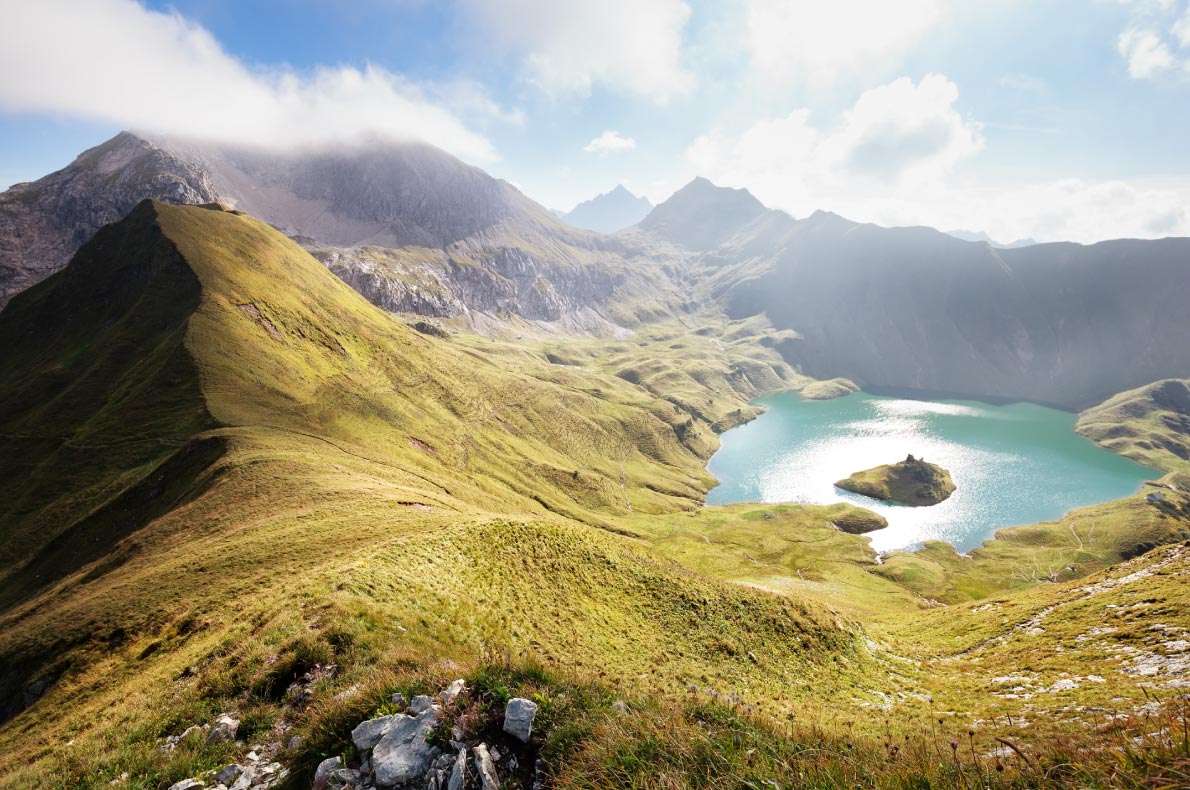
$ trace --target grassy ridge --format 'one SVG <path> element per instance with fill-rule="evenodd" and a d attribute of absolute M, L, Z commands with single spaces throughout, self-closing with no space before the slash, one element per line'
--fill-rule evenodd
<path fill-rule="evenodd" d="M 150 207 L 141 206 L 128 229 L 107 228 L 80 253 L 70 272 L 19 295 L 0 315 L 0 345 L 4 350 L 3 385 L 0 389 L 0 520 L 4 525 L 5 549 L 0 555 L 0 578 L 174 454 L 191 436 L 214 425 L 198 385 L 197 371 L 183 347 L 186 317 L 199 303 L 200 284 L 169 241 L 148 227 Z M 6 582 L 5 599 L 16 592 Z"/>

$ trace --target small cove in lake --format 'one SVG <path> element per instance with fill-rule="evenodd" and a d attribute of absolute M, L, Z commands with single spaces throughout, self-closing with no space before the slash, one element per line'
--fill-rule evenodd
<path fill-rule="evenodd" d="M 725 432 L 707 468 L 721 483 L 709 492 L 707 502 L 712 505 L 740 502 L 827 504 L 846 500 L 875 511 L 889 520 L 889 528 L 868 534 L 876 551 L 912 548 L 927 540 L 945 540 L 961 552 L 976 547 L 1000 528 L 1056 519 L 1069 510 L 1134 494 L 1143 482 L 1160 474 L 1116 455 L 1074 432 L 1076 415 L 1030 403 L 998 405 L 962 400 L 917 400 L 860 393 L 825 401 L 805 401 L 795 392 L 780 392 L 757 400 L 767 410 L 754 421 Z M 950 470 L 957 489 L 952 496 L 935 506 L 919 507 L 895 505 L 837 489 L 833 483 L 863 469 L 903 460 L 909 453 Z"/>

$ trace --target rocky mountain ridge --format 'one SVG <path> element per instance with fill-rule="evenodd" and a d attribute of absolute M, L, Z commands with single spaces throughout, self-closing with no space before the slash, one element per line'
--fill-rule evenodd
<path fill-rule="evenodd" d="M 0 304 L 65 265 L 71 254 L 100 227 L 123 217 L 143 198 L 173 203 L 221 202 L 261 218 L 317 253 L 343 278 L 384 308 L 447 317 L 489 312 L 560 324 L 573 331 L 614 332 L 622 330 L 602 313 L 615 291 L 633 279 L 634 271 L 623 264 L 619 245 L 561 222 L 511 186 L 427 144 L 378 141 L 332 149 L 263 150 L 125 132 L 79 156 L 71 165 L 38 181 L 17 186 L 0 196 Z M 620 313 L 619 320 L 633 322 L 631 314 Z"/>
<path fill-rule="evenodd" d="M 82 153 L 70 165 L 35 182 L 20 183 L 0 195 L 0 308 L 13 296 L 65 266 L 75 251 L 105 225 L 123 219 L 142 199 L 151 198 L 173 203 L 207 203 L 220 199 L 220 191 L 204 169 L 131 134 L 125 133 Z"/>

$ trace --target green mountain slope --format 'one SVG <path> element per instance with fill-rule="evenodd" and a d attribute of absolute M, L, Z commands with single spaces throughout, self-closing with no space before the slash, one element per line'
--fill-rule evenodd
<path fill-rule="evenodd" d="M 176 207 L 147 202 L 83 250 L 70 267 L 17 298 L 4 316 L 6 343 L 3 423 L 23 452 L 3 454 L 5 484 L 17 491 L 29 467 L 38 471 L 23 509 L 4 516 L 11 549 L 0 626 L 0 683 L 7 717 L 34 703 L 0 734 L 15 761 L 54 757 L 28 733 L 46 726 L 96 744 L 124 734 L 111 726 L 124 714 L 171 728 L 172 677 L 190 665 L 201 666 L 204 688 L 183 693 L 183 706 L 269 704 L 251 692 L 265 658 L 327 628 L 365 628 L 350 645 L 318 640 L 341 664 L 362 673 L 386 650 L 472 661 L 490 651 L 526 652 L 633 684 L 642 672 L 666 665 L 665 685 L 676 690 L 692 678 L 748 679 L 774 699 L 794 699 L 793 680 L 819 662 L 866 661 L 855 635 L 825 608 L 694 576 L 610 531 L 632 532 L 616 515 L 679 512 L 696 506 L 709 484 L 702 462 L 715 445 L 706 421 L 615 375 L 585 371 L 485 340 L 488 352 L 414 331 L 367 302 L 302 250 L 256 219 L 214 207 Z M 95 484 L 86 498 L 69 495 L 79 459 L 60 450 L 84 442 L 95 453 L 119 443 L 121 452 L 85 465 Z M 756 385 L 719 380 L 723 410 L 741 409 Z M 64 553 L 54 539 L 75 532 L 103 538 L 92 553 Z M 72 399 L 49 398 L 65 374 L 77 381 Z M 91 313 L 85 306 L 106 281 L 114 291 Z M 767 669 L 744 657 L 747 652 L 775 657 Z M 845 687 L 859 676 L 842 671 L 829 682 Z M 766 369 L 787 375 L 776 353 Z"/>
<path fill-rule="evenodd" d="M 1168 472 L 1190 466 L 1190 381 L 1170 379 L 1118 394 L 1103 403 L 1080 414 L 1077 429 L 1079 433 L 1126 457 Z"/>

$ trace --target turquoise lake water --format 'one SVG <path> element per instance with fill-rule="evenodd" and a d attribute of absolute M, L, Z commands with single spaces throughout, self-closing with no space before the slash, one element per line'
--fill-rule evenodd
<path fill-rule="evenodd" d="M 721 449 L 710 460 L 709 469 L 721 483 L 708 494 L 708 504 L 744 502 L 827 504 L 842 501 L 854 502 L 881 514 L 891 523 L 887 529 L 867 534 L 876 550 L 884 551 L 915 546 L 928 539 L 946 540 L 962 552 L 979 545 L 999 528 L 1056 519 L 1070 509 L 1130 495 L 1159 473 L 1111 453 L 1074 432 L 1075 414 L 1026 403 L 999 406 L 962 400 L 912 400 L 859 393 L 827 401 L 804 401 L 795 393 L 778 393 L 756 401 L 768 410 L 756 420 L 723 433 Z M 863 469 L 902 460 L 910 453 L 949 470 L 957 488 L 950 498 L 934 506 L 920 507 L 893 505 L 835 488 L 833 483 Z"/>

